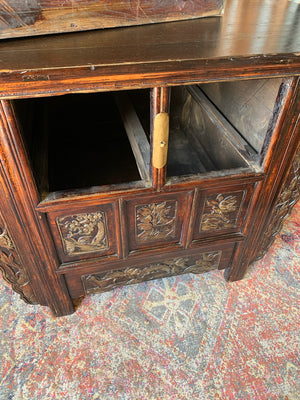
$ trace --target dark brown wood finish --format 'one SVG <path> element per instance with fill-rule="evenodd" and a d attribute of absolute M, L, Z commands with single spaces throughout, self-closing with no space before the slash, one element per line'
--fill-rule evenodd
<path fill-rule="evenodd" d="M 251 219 L 248 219 L 246 227 L 247 239 L 242 247 L 237 251 L 231 268 L 226 270 L 226 278 L 232 281 L 240 279 L 244 276 L 247 267 L 257 253 L 259 248 L 261 253 L 261 238 L 264 232 L 267 228 L 266 219 L 273 210 L 276 205 L 276 198 L 286 179 L 288 179 L 287 175 L 296 153 L 300 139 L 300 101 L 299 78 L 295 78 L 286 81 L 286 84 L 279 94 L 277 103 L 271 125 L 273 132 L 272 141 L 269 140 L 270 136 L 270 131 L 267 137 L 268 145 L 268 150 L 264 149 L 265 157 L 265 169 L 267 176 L 263 183 L 257 188 L 252 205 L 252 214 Z M 276 220 L 270 223 L 276 224 Z M 281 102 L 282 107 L 278 107 Z"/>
<path fill-rule="evenodd" d="M 195 249 L 191 249 L 183 255 L 182 250 L 174 249 L 162 254 L 153 253 L 147 258 L 143 257 L 132 257 L 130 259 L 108 264 L 102 262 L 98 263 L 96 259 L 93 263 L 74 263 L 72 265 L 65 265 L 58 273 L 65 276 L 72 297 L 76 298 L 85 294 L 85 285 L 81 282 L 89 276 L 97 276 L 102 275 L 107 276 L 102 285 L 100 284 L 95 293 L 105 291 L 117 286 L 149 280 L 175 275 L 182 273 L 200 273 L 215 269 L 223 270 L 230 264 L 235 246 L 236 242 L 230 239 L 225 242 L 224 241 L 217 244 L 213 243 L 208 246 L 200 246 Z M 113 276 L 116 271 L 117 276 Z"/>
<path fill-rule="evenodd" d="M 300 73 L 299 51 L 300 45 L 299 23 L 300 15 L 300 6 L 288 0 L 279 1 L 255 0 L 227 0 L 223 18 L 210 18 L 188 21 L 136 27 L 50 36 L 18 40 L 5 40 L 0 43 L 0 80 L 2 97 L 28 97 L 87 91 L 126 89 L 130 88 L 182 84 L 200 81 L 227 80 L 231 77 L 236 79 L 284 75 L 296 75 Z"/>
<path fill-rule="evenodd" d="M 58 262 L 45 217 L 36 213 L 34 209 L 39 200 L 29 167 L 28 161 L 11 106 L 8 102 L 2 101 L 0 105 L 0 136 L 1 172 L 0 176 L 1 188 L 1 207 L 10 237 L 16 247 L 22 264 L 22 268 L 28 277 L 28 284 L 32 288 L 34 300 L 42 304 L 50 306 L 55 315 L 64 315 L 73 311 L 73 306 L 63 279 L 55 274 Z M 14 281 L 22 295 L 27 296 L 22 288 Z M 23 240 L 26 236 L 29 240 Z"/>
<path fill-rule="evenodd" d="M 155 194 L 155 197 L 142 197 L 136 198 L 126 201 L 127 233 L 129 240 L 129 251 L 136 251 L 141 249 L 157 247 L 167 248 L 170 243 L 175 247 L 182 246 L 184 227 L 189 222 L 189 215 L 187 214 L 189 197 L 192 193 L 184 192 L 175 193 L 164 195 Z"/>
<path fill-rule="evenodd" d="M 289 1 L 227 0 L 224 16 L 181 22 L 0 41 L 0 267 L 4 276 L 25 301 L 49 306 L 55 315 L 65 315 L 73 311 L 72 300 L 76 297 L 112 289 L 116 286 L 184 273 L 200 273 L 214 268 L 225 269 L 225 278 L 232 281 L 242 278 L 251 262 L 266 251 L 285 216 L 299 197 L 300 91 L 300 5 Z M 156 137 L 163 138 L 158 146 L 169 146 L 166 162 L 163 152 L 157 148 Z"/>
<path fill-rule="evenodd" d="M 255 249 L 253 262 L 263 257 L 274 241 L 282 226 L 285 219 L 290 213 L 293 207 L 300 199 L 300 146 L 298 149 L 287 177 L 284 181 L 284 184 L 279 195 L 274 202 L 275 206 L 271 209 L 266 222 L 267 229 L 263 233 L 263 238 Z"/>
<path fill-rule="evenodd" d="M 67 0 L 63 2 L 59 0 L 25 0 L 0 0 L 0 38 L 37 35 L 51 33 L 70 32 L 92 29 L 145 24 L 177 20 L 182 20 L 214 15 L 221 15 L 223 11 L 224 0 L 195 0 L 191 1 L 179 0 L 166 0 L 162 3 L 155 0 L 112 0 L 108 2 L 101 0 Z"/>
<path fill-rule="evenodd" d="M 100 256 L 106 257 L 110 256 L 121 257 L 117 248 L 116 238 L 119 236 L 118 209 L 118 203 L 115 201 L 111 203 L 98 203 L 96 207 L 73 208 L 69 211 L 65 210 L 58 212 L 48 214 L 48 219 L 51 227 L 55 242 L 61 262 L 66 262 L 74 260 Z"/>
<path fill-rule="evenodd" d="M 221 185 L 222 183 L 220 179 L 220 185 L 217 189 L 211 190 L 204 190 L 200 187 L 198 191 L 196 207 L 197 212 L 194 221 L 193 241 L 206 240 L 210 237 L 218 237 L 216 236 L 232 233 L 244 233 L 245 216 L 253 192 L 253 186 L 239 185 L 235 186 L 231 185 L 229 190 L 224 188 Z"/>

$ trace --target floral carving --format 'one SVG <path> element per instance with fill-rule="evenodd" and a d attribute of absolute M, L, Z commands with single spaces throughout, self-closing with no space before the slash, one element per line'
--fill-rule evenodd
<path fill-rule="evenodd" d="M 20 259 L 12 240 L 2 219 L 0 215 L 0 270 L 2 271 L 3 277 L 8 283 L 12 285 L 13 290 L 19 294 L 24 301 L 30 304 L 34 304 L 37 302 L 30 284 L 30 281 L 26 272 L 24 268 L 22 267 Z"/>
<path fill-rule="evenodd" d="M 200 223 L 200 232 L 212 231 L 237 227 L 236 226 L 240 208 L 240 204 L 243 196 L 243 192 L 239 192 L 238 194 L 222 194 L 214 195 L 210 196 L 205 199 L 204 210 Z"/>
<path fill-rule="evenodd" d="M 137 238 L 138 240 L 143 242 L 163 239 L 174 238 L 175 236 L 176 223 L 177 205 L 177 201 L 166 201 L 159 203 L 154 203 L 136 207 L 136 216 Z"/>
<path fill-rule="evenodd" d="M 182 257 L 164 261 L 160 263 L 156 263 L 141 267 L 129 267 L 122 270 L 117 270 L 105 272 L 101 274 L 88 275 L 83 277 L 83 284 L 87 294 L 108 291 L 120 286 L 138 283 L 145 281 L 182 274 L 189 273 L 197 274 L 207 272 L 213 269 L 217 269 L 220 262 L 222 251 L 215 251 L 213 252 L 208 252 L 192 257 Z"/>
<path fill-rule="evenodd" d="M 252 261 L 258 260 L 263 257 L 274 241 L 277 235 L 280 231 L 282 227 L 283 223 L 285 219 L 290 213 L 293 207 L 297 202 L 300 198 L 300 147 L 299 147 L 287 178 L 285 183 L 272 214 L 272 218 L 269 224 L 267 229 L 264 233 L 263 237 L 261 238 L 259 247 L 255 255 L 255 257 Z"/>
<path fill-rule="evenodd" d="M 64 250 L 67 255 L 72 256 L 85 253 L 98 252 L 104 251 L 108 249 L 107 226 L 105 213 L 101 211 L 93 213 L 86 213 L 63 217 L 57 219 L 57 224 L 59 228 L 63 244 Z"/>
<path fill-rule="evenodd" d="M 3 247 L 9 249 L 14 249 L 14 246 L 12 240 L 10 238 L 6 229 L 6 227 L 5 226 L 1 232 L 0 230 L 0 247 Z"/>

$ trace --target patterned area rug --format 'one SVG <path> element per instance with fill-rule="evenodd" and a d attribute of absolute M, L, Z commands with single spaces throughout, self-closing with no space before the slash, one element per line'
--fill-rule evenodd
<path fill-rule="evenodd" d="M 215 271 L 198 276 L 188 275 L 129 286 L 100 295 L 94 295 L 85 299 L 76 313 L 68 317 L 56 319 L 52 318 L 47 308 L 25 305 L 6 283 L 1 281 L 0 298 L 1 318 L 1 375 L 0 400 L 54 399 L 77 400 L 189 400 L 193 399 L 292 400 L 300 399 L 299 326 L 300 202 L 285 224 L 281 233 L 265 258 L 252 267 L 243 281 L 227 284 L 224 280 L 221 272 Z"/>

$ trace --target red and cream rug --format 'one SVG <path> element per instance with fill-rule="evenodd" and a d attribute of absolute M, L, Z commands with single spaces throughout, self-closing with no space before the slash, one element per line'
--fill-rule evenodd
<path fill-rule="evenodd" d="M 0 400 L 47 400 L 51 399 L 78 400 L 209 400 L 213 399 L 252 400 L 300 400 L 300 311 L 300 278 L 300 202 L 294 209 L 267 255 L 252 267 L 243 281 L 228 284 L 224 280 L 221 272 L 215 271 L 198 276 L 186 275 L 129 286 L 100 295 L 94 295 L 85 299 L 76 313 L 68 317 L 53 319 L 47 308 L 25 305 L 1 278 L 0 287 L 1 369 Z"/>

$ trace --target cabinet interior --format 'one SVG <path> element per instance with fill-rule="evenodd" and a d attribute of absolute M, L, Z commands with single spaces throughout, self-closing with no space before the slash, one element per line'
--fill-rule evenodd
<path fill-rule="evenodd" d="M 200 86 L 203 91 L 215 106 L 227 119 L 233 127 L 250 146 L 258 153 L 260 153 L 264 144 L 265 137 L 273 114 L 277 96 L 282 82 L 282 78 L 274 78 L 272 79 L 261 79 L 241 81 L 235 81 L 205 84 Z"/>
<path fill-rule="evenodd" d="M 62 96 L 13 100 L 13 104 L 21 132 L 28 151 L 38 188 L 43 195 L 51 192 L 136 182 L 139 181 L 150 182 L 151 146 L 150 120 L 151 116 L 150 103 L 150 89 L 117 92 L 84 94 L 71 94 Z M 174 87 L 170 89 L 170 128 L 167 167 L 167 178 L 204 174 L 214 171 L 220 174 L 236 172 L 240 169 L 258 167 L 263 146 L 267 136 L 271 134 L 270 123 L 282 78 L 243 81 L 211 83 L 199 85 Z"/>
<path fill-rule="evenodd" d="M 55 191 L 86 188 L 94 186 L 110 185 L 136 181 L 141 179 L 132 148 L 125 129 L 123 121 L 115 101 L 116 94 L 110 93 L 96 93 L 94 94 L 79 94 L 54 97 L 19 100 L 15 101 L 15 107 L 17 115 L 39 189 L 44 194 Z"/>
<path fill-rule="evenodd" d="M 177 87 L 172 89 L 170 118 L 171 116 L 167 173 L 169 177 L 207 173 L 214 171 L 218 171 L 223 174 L 232 170 L 248 168 L 259 168 L 261 164 L 261 154 L 265 143 L 272 132 L 272 118 L 276 108 L 276 98 L 283 82 L 282 78 L 211 83 L 182 87 Z"/>

